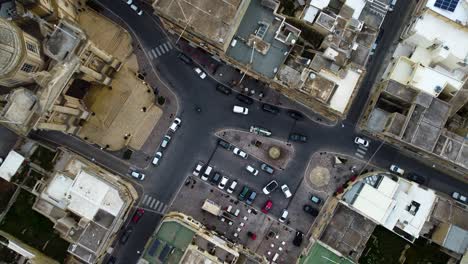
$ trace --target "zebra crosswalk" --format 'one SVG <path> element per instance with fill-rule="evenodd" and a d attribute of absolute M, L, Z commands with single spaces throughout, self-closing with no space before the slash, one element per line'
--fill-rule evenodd
<path fill-rule="evenodd" d="M 173 49 L 173 47 L 170 42 L 171 41 L 167 41 L 153 48 L 148 52 L 148 56 L 149 56 L 151 60 L 155 59 L 167 53 L 171 50 Z"/>
<path fill-rule="evenodd" d="M 151 196 L 147 194 L 145 194 L 141 202 L 141 207 L 142 207 L 153 210 L 154 211 L 161 214 L 164 214 L 167 209 L 168 205 Z"/>
<path fill-rule="evenodd" d="M 355 153 L 356 156 L 362 159 L 363 159 L 366 154 L 368 149 L 366 149 L 368 148 L 362 145 L 359 145 Z"/>

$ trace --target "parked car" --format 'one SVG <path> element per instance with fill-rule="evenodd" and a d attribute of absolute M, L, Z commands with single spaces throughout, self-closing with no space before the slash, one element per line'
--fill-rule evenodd
<path fill-rule="evenodd" d="M 125 244 L 127 242 L 133 231 L 133 227 L 130 227 L 126 229 L 120 238 L 119 242 L 121 243 L 119 244 Z"/>
<path fill-rule="evenodd" d="M 117 260 L 115 256 L 110 256 L 109 261 L 108 259 L 107 264 L 115 264 Z"/>
<path fill-rule="evenodd" d="M 223 85 L 219 84 L 216 86 L 216 90 L 226 95 L 230 95 L 232 92 L 233 91 L 229 88 Z"/>
<path fill-rule="evenodd" d="M 141 16 L 143 13 L 143 11 L 137 6 L 133 4 L 132 5 L 131 3 L 130 8 L 137 13 L 137 15 Z"/>
<path fill-rule="evenodd" d="M 247 171 L 255 176 L 257 176 L 259 172 L 259 171 L 250 165 L 247 165 L 246 168 Z"/>
<path fill-rule="evenodd" d="M 210 182 L 214 184 L 218 184 L 221 178 L 221 174 L 219 172 L 215 172 L 213 176 L 210 180 Z"/>
<path fill-rule="evenodd" d="M 224 189 L 229 179 L 227 177 L 223 176 L 222 176 L 221 180 L 218 185 L 219 190 L 220 189 Z"/>
<path fill-rule="evenodd" d="M 269 104 L 263 104 L 262 107 L 263 111 L 268 112 L 274 114 L 278 114 L 280 112 L 280 108 L 277 107 Z"/>
<path fill-rule="evenodd" d="M 194 70 L 201 79 L 205 79 L 207 75 L 205 75 L 207 74 L 203 72 L 200 68 L 196 67 L 195 66 Z"/>
<path fill-rule="evenodd" d="M 257 193 L 254 191 L 250 192 L 250 193 L 246 201 L 247 204 L 250 205 L 252 204 L 256 197 Z"/>
<path fill-rule="evenodd" d="M 242 201 L 245 200 L 245 199 L 249 193 L 249 188 L 246 186 L 244 186 L 242 190 L 239 194 L 238 196 L 238 200 Z"/>
<path fill-rule="evenodd" d="M 299 247 L 301 246 L 304 236 L 304 234 L 302 232 L 298 231 L 297 230 L 295 236 L 293 240 L 293 245 Z"/>
<path fill-rule="evenodd" d="M 199 161 L 194 170 L 193 173 L 194 176 L 199 176 L 200 173 L 204 165 L 204 163 L 200 161 Z"/>
<path fill-rule="evenodd" d="M 236 147 L 233 150 L 233 152 L 234 154 L 239 156 L 245 159 L 249 158 L 248 157 L 248 154 L 240 149 Z"/>
<path fill-rule="evenodd" d="M 426 182 L 426 178 L 422 176 L 415 173 L 408 173 L 407 176 L 408 179 L 412 181 L 422 185 L 423 184 Z"/>
<path fill-rule="evenodd" d="M 132 177 L 141 181 L 143 181 L 145 177 L 145 174 L 139 172 L 135 170 L 132 170 L 130 174 Z"/>
<path fill-rule="evenodd" d="M 297 142 L 307 142 L 307 136 L 301 134 L 295 133 L 291 133 L 289 136 L 289 140 Z"/>
<path fill-rule="evenodd" d="M 231 144 L 228 142 L 221 139 L 218 140 L 218 145 L 219 145 L 224 148 L 228 150 L 231 149 Z"/>
<path fill-rule="evenodd" d="M 243 103 L 247 104 L 248 105 L 254 104 L 253 103 L 253 99 L 249 97 L 242 94 L 238 94 L 236 97 L 236 99 Z"/>
<path fill-rule="evenodd" d="M 177 119 L 176 117 L 170 127 L 170 130 L 174 132 L 178 129 L 179 126 L 180 128 L 181 123 L 181 119 L 177 117 Z"/>
<path fill-rule="evenodd" d="M 303 209 L 306 213 L 310 214 L 315 217 L 318 216 L 319 211 L 311 206 L 309 205 L 305 205 L 304 204 Z"/>
<path fill-rule="evenodd" d="M 152 163 L 154 166 L 158 166 L 160 161 L 162 158 L 162 152 L 160 151 L 154 154 L 156 155 L 153 158 Z"/>
<path fill-rule="evenodd" d="M 182 53 L 179 53 L 178 56 L 178 58 L 184 62 L 184 63 L 189 65 L 193 64 L 193 60 L 189 57 L 186 55 Z"/>
<path fill-rule="evenodd" d="M 286 198 L 290 198 L 292 195 L 292 194 L 289 188 L 286 184 L 285 184 L 281 186 L 281 189 Z"/>
<path fill-rule="evenodd" d="M 458 192 L 453 192 L 452 194 L 452 198 L 463 203 L 467 203 L 467 197 L 463 195 L 462 195 Z"/>
<path fill-rule="evenodd" d="M 232 193 L 233 193 L 237 185 L 237 181 L 235 180 L 233 181 L 232 181 L 227 190 L 227 192 L 231 194 Z"/>
<path fill-rule="evenodd" d="M 247 115 L 249 113 L 249 109 L 245 107 L 239 106 L 234 105 L 233 108 L 233 113 L 241 114 L 243 115 Z"/>
<path fill-rule="evenodd" d="M 268 129 L 260 127 L 252 126 L 251 126 L 249 131 L 252 133 L 259 135 L 268 137 L 272 135 L 271 131 L 268 130 Z"/>
<path fill-rule="evenodd" d="M 279 222 L 284 223 L 286 220 L 288 216 L 288 211 L 287 209 L 283 209 L 279 218 Z"/>
<path fill-rule="evenodd" d="M 145 212 L 143 208 L 138 208 L 134 214 L 132 218 L 132 222 L 134 223 L 138 223 L 140 219 L 144 214 L 144 212 Z"/>
<path fill-rule="evenodd" d="M 356 137 L 354 142 L 359 145 L 361 145 L 365 147 L 368 147 L 369 145 L 369 141 L 360 137 Z"/>
<path fill-rule="evenodd" d="M 122 0 L 127 3 L 125 4 L 131 5 L 133 2 L 133 0 Z"/>
<path fill-rule="evenodd" d="M 313 195 L 312 195 L 310 199 L 314 204 L 320 205 L 322 203 L 322 199 L 320 197 Z"/>
<path fill-rule="evenodd" d="M 262 189 L 263 193 L 267 195 L 274 191 L 279 185 L 276 181 L 277 180 L 273 180 L 271 181 Z"/>
<path fill-rule="evenodd" d="M 289 110 L 288 113 L 289 116 L 294 119 L 298 121 L 304 119 L 304 115 L 301 113 L 297 111 L 291 110 Z"/>
<path fill-rule="evenodd" d="M 208 165 L 205 169 L 204 173 L 201 175 L 201 179 L 204 181 L 207 181 L 209 178 L 213 169 L 213 167 Z"/>
<path fill-rule="evenodd" d="M 271 200 L 268 200 L 265 204 L 261 210 L 263 213 L 267 214 L 271 209 L 273 204 Z"/>
<path fill-rule="evenodd" d="M 390 167 L 390 171 L 400 175 L 403 175 L 404 174 L 404 170 L 402 169 L 396 165 L 391 165 Z"/>
<path fill-rule="evenodd" d="M 171 138 L 170 136 L 166 135 L 163 138 L 163 139 L 161 143 L 161 148 L 165 149 L 169 145 Z"/>
<path fill-rule="evenodd" d="M 274 169 L 270 166 L 264 163 L 262 163 L 260 169 L 261 167 L 261 171 L 262 170 L 268 173 L 268 174 L 272 174 L 274 173 Z"/>

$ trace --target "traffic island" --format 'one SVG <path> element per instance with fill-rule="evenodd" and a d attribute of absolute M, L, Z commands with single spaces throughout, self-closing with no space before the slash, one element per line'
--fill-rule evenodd
<path fill-rule="evenodd" d="M 243 150 L 258 159 L 272 166 L 277 169 L 285 169 L 289 162 L 294 157 L 295 151 L 294 147 L 290 144 L 284 141 L 269 137 L 259 135 L 245 131 L 232 129 L 224 129 L 215 133 L 216 136 Z"/>

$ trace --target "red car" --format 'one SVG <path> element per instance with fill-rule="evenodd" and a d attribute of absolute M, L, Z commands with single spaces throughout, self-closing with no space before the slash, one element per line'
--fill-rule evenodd
<path fill-rule="evenodd" d="M 263 213 L 267 214 L 270 209 L 271 209 L 273 204 L 271 200 L 268 200 L 265 205 L 261 210 Z"/>
<path fill-rule="evenodd" d="M 145 211 L 143 210 L 145 209 L 139 208 L 135 213 L 132 218 L 132 222 L 137 223 L 144 214 Z"/>

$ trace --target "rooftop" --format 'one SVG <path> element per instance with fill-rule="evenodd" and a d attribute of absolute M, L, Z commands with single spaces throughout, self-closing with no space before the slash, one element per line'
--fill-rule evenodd
<path fill-rule="evenodd" d="M 437 0 L 428 0 L 426 4 L 426 7 L 432 10 L 437 13 L 446 17 L 455 22 L 460 23 L 466 26 L 468 23 L 468 5 L 463 3 L 464 0 L 460 0 L 455 9 L 453 12 L 437 7 L 434 5 L 436 1 Z"/>
<path fill-rule="evenodd" d="M 238 26 L 246 7 L 250 0 L 161 0 L 156 0 L 153 4 L 156 13 L 177 24 L 181 27 L 186 27 L 186 30 L 209 41 L 209 42 L 225 52 Z"/>
<path fill-rule="evenodd" d="M 46 54 L 50 57 L 57 61 L 62 61 L 70 56 L 74 55 L 74 54 L 82 40 L 86 38 L 83 31 L 75 26 L 63 20 L 61 20 L 59 24 L 55 25 L 55 30 L 49 35 L 47 37 L 44 43 L 44 49 Z"/>
<path fill-rule="evenodd" d="M 11 150 L 7 156 L 4 160 L 0 165 L 0 178 L 2 178 L 6 180 L 6 181 L 10 181 L 12 177 L 16 174 L 22 164 L 24 160 L 24 157 L 20 154 L 12 150 Z"/>
<path fill-rule="evenodd" d="M 298 263 L 303 264 L 327 264 L 331 263 L 340 264 L 353 264 L 354 262 L 340 255 L 336 252 L 332 251 L 330 248 L 323 245 L 319 242 L 316 242 L 312 247 L 306 256 L 300 259 L 299 259 Z"/>

